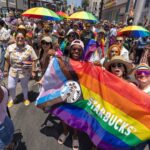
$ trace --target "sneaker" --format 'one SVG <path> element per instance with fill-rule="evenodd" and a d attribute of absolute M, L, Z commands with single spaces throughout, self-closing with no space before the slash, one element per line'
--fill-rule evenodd
<path fill-rule="evenodd" d="M 74 137 L 72 140 L 72 143 L 73 141 L 72 146 L 73 150 L 79 150 L 79 142 L 78 138 L 75 139 Z"/>
<path fill-rule="evenodd" d="M 29 100 L 24 100 L 24 102 L 23 102 L 25 106 L 27 106 L 31 103 L 30 102 Z"/>
<path fill-rule="evenodd" d="M 59 136 L 58 141 L 59 144 L 63 144 L 66 140 L 69 135 L 69 132 L 66 134 L 63 133 Z"/>
<path fill-rule="evenodd" d="M 14 104 L 13 100 L 10 100 L 7 105 L 8 107 L 9 108 L 13 106 Z"/>

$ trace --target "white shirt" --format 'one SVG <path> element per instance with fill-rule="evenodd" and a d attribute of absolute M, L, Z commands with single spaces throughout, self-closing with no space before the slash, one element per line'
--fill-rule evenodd
<path fill-rule="evenodd" d="M 121 50 L 120 56 L 121 55 L 125 60 L 129 61 L 129 51 L 123 46 Z"/>
<path fill-rule="evenodd" d="M 10 34 L 8 30 L 3 27 L 0 29 L 0 45 L 6 46 L 8 39 L 9 41 L 10 35 Z"/>

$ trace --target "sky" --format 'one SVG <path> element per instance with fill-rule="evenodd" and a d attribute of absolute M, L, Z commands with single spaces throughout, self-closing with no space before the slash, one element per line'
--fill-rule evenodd
<path fill-rule="evenodd" d="M 75 6 L 79 7 L 77 6 L 81 6 L 81 1 L 83 0 L 67 0 L 68 5 L 72 4 L 72 2 Z"/>

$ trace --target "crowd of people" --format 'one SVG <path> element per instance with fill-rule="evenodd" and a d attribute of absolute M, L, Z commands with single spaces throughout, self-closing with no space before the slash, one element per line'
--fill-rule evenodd
<path fill-rule="evenodd" d="M 113 24 L 107 20 L 101 21 L 95 24 L 87 21 L 74 21 L 65 19 L 59 22 L 34 19 L 21 17 L 16 19 L 13 12 L 9 12 L 9 17 L 0 19 L 0 95 L 0 150 L 5 149 L 11 142 L 13 136 L 14 128 L 13 124 L 8 114 L 7 108 L 13 107 L 16 96 L 16 86 L 19 81 L 21 84 L 23 95 L 23 102 L 25 106 L 30 105 L 30 97 L 28 97 L 28 86 L 30 79 L 36 80 L 38 83 L 42 83 L 42 78 L 47 68 L 50 61 L 53 56 L 60 57 L 68 57 L 77 61 L 87 61 L 105 69 L 122 79 L 128 81 L 130 86 L 135 86 L 150 95 L 150 37 L 138 37 L 140 38 L 118 36 L 118 31 L 128 25 L 121 22 L 117 24 Z M 59 144 L 63 144 L 68 136 L 69 134 L 67 125 L 63 121 L 63 133 L 59 136 L 58 141 Z M 77 132 L 74 128 L 73 141 L 73 145 L 72 143 L 73 150 L 79 150 L 79 144 Z M 6 87 L 2 84 L 5 77 L 8 81 L 8 85 Z M 150 32 L 150 25 L 146 27 Z"/>

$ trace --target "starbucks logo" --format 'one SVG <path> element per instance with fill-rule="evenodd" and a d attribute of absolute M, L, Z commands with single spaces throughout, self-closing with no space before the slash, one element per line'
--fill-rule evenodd
<path fill-rule="evenodd" d="M 78 83 L 74 81 L 67 81 L 61 88 L 61 98 L 68 103 L 73 103 L 77 101 L 80 97 L 81 95 L 81 91 L 80 87 Z"/>

